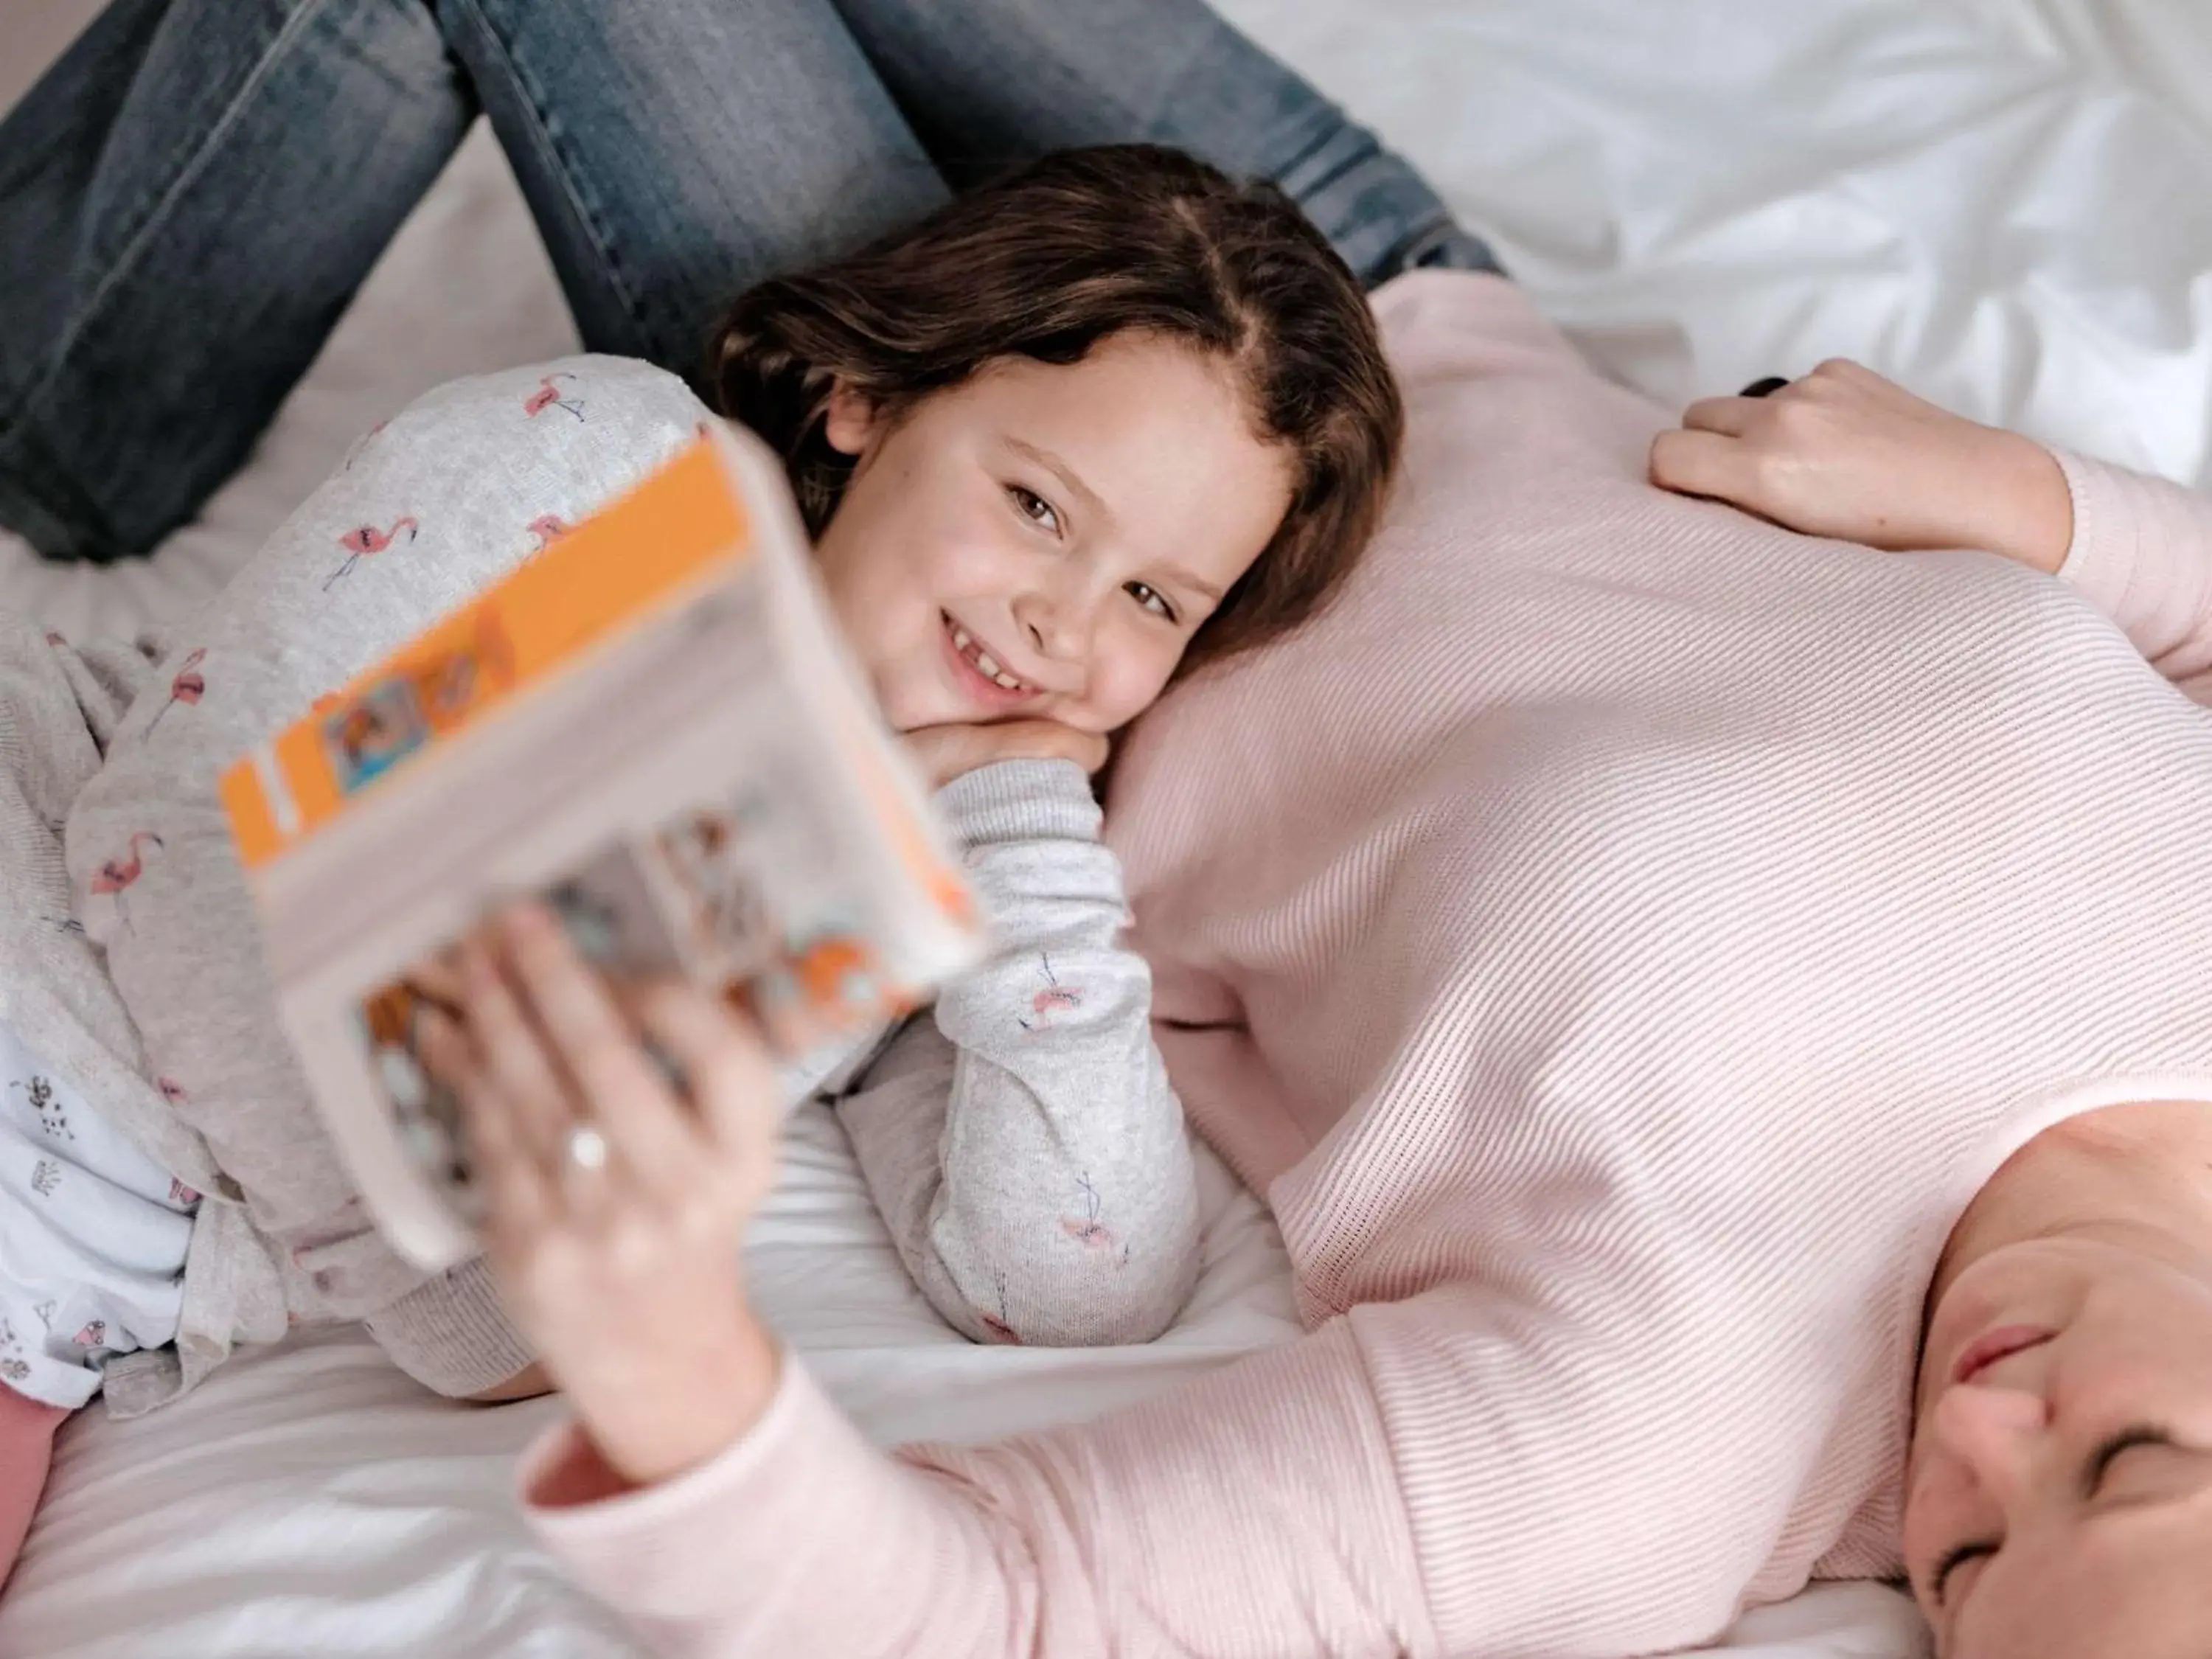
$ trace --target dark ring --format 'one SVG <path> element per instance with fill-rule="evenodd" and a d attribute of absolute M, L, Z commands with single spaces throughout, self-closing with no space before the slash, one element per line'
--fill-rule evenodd
<path fill-rule="evenodd" d="M 1787 378 L 1778 376 L 1768 376 L 1754 381 L 1745 386 L 1738 395 L 1756 399 L 1765 398 L 1790 384 Z"/>

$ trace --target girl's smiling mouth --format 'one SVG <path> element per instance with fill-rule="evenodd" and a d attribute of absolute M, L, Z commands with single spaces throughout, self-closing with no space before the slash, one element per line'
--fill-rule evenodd
<path fill-rule="evenodd" d="M 947 651 L 956 665 L 956 677 L 970 692 L 992 708 L 1011 708 L 1028 702 L 1039 695 L 1039 690 L 1012 674 L 988 647 L 948 613 L 941 612 L 942 629 Z"/>

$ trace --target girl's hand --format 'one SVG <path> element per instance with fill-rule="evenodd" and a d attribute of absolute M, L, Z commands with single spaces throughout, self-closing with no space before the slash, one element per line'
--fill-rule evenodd
<path fill-rule="evenodd" d="M 428 1068 L 459 1093 L 466 1114 L 476 1176 L 487 1200 L 486 1246 L 514 1316 L 613 1470 L 639 1485 L 666 1479 L 710 1458 L 744 1434 L 769 1405 L 776 1383 L 776 1351 L 745 1304 L 739 1253 L 746 1225 L 772 1185 L 780 1102 L 774 1070 L 751 1029 L 724 1004 L 681 980 L 658 981 L 619 996 L 576 952 L 557 921 L 540 905 L 514 909 L 462 948 L 447 979 L 462 1018 L 428 1017 L 423 1047 Z M 648 1040 L 686 1081 L 680 1093 L 641 1039 Z"/>
<path fill-rule="evenodd" d="M 1048 720 L 1032 719 L 987 724 L 938 726 L 905 732 L 903 741 L 934 789 L 939 788 L 970 771 L 997 762 L 1020 758 L 1072 760 L 1088 774 L 1095 774 L 1104 765 L 1109 752 L 1109 738 Z"/>
<path fill-rule="evenodd" d="M 1949 414 L 1856 363 L 1834 359 L 1764 398 L 1718 397 L 1695 403 L 1684 413 L 1682 429 L 1660 434 L 1651 449 L 1649 476 L 1660 487 L 1730 502 L 1790 529 L 1893 551 L 1967 547 L 1995 552 L 2049 574 L 2057 573 L 2073 538 L 2071 499 L 2063 472 L 2049 452 L 2026 437 Z"/>

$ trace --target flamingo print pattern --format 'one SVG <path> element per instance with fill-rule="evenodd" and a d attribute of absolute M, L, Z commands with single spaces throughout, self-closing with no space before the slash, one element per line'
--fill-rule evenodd
<path fill-rule="evenodd" d="M 1085 1211 L 1081 1218 L 1063 1218 L 1060 1223 L 1063 1231 L 1089 1254 L 1110 1258 L 1116 1267 L 1127 1265 L 1130 1249 L 1102 1219 L 1103 1203 L 1096 1187 L 1086 1172 L 1078 1178 Z"/>
<path fill-rule="evenodd" d="M 454 599 L 558 544 L 685 435 L 705 411 L 680 383 L 658 371 L 577 361 L 489 375 L 361 434 L 320 492 L 276 533 L 268 558 L 151 671 L 138 664 L 131 741 L 109 751 L 107 775 L 75 803 L 24 790 L 49 823 L 24 819 L 46 888 L 27 883 L 16 915 L 27 961 L 0 961 L 8 974 L 76 975 L 109 998 L 108 975 L 148 987 L 142 1043 L 82 1079 L 9 1047 L 15 1035 L 45 1048 L 43 1030 L 0 1031 L 0 1193 L 21 1214 L 19 1232 L 98 1246 L 137 1231 L 126 1261 L 59 1291 L 0 1271 L 0 1316 L 25 1337 L 17 1352 L 0 1345 L 0 1385 L 71 1404 L 103 1355 L 175 1340 L 186 1243 L 215 1260 L 219 1227 L 198 1228 L 195 1218 L 248 1200 L 238 1181 L 180 1152 L 161 1168 L 125 1143 L 101 1090 L 124 1090 L 113 1109 L 123 1119 L 166 1119 L 182 1146 L 187 1129 L 250 1133 L 249 1112 L 280 1119 L 295 1108 L 284 1091 L 247 1085 L 293 1063 L 278 1042 L 239 1041 L 236 1025 L 178 1017 L 203 989 L 169 957 L 188 929 L 204 955 L 246 947 L 251 926 L 202 900 L 211 856 L 228 877 L 235 855 L 191 802 L 198 779 L 272 724 L 288 724 L 369 662 L 434 623 Z M 349 1306 L 384 1298 L 402 1272 L 368 1247 L 374 1229 L 357 1212 L 339 1230 L 364 1248 L 338 1264 Z M 29 672 L 49 677 L 58 665 L 83 683 L 61 631 L 34 623 L 15 640 L 15 657 Z M 469 647 L 488 684 L 509 671 L 472 642 Z M 331 1264 L 319 1259 L 299 1279 L 301 1289 Z M 68 1261 L 107 1262 L 93 1247 Z"/>
<path fill-rule="evenodd" d="M 1123 943 L 1128 909 L 1118 860 L 1099 838 L 1103 812 L 1079 768 L 986 769 L 939 791 L 934 801 L 999 947 L 940 987 L 929 1018 L 906 1025 L 886 1052 L 836 1093 L 835 1109 L 913 1279 L 948 1322 L 978 1342 L 1073 1346 L 1147 1342 L 1169 1328 L 1187 1299 L 1200 1255 L 1198 1194 L 1183 1113 L 1152 1040 L 1150 982 L 1143 963 Z"/>
<path fill-rule="evenodd" d="M 1040 961 L 1047 986 L 1030 996 L 1029 1014 L 1016 1016 L 1022 1030 L 1033 1033 L 1050 1030 L 1053 1013 L 1080 1008 L 1083 998 L 1080 990 L 1062 986 L 1053 969 L 1048 954 L 1041 954 Z"/>
<path fill-rule="evenodd" d="M 106 860 L 91 879 L 88 890 L 94 896 L 111 896 L 125 928 L 136 933 L 129 915 L 125 896 L 129 889 L 138 881 L 143 872 L 143 855 L 140 849 L 143 842 L 161 848 L 165 844 L 159 834 L 143 830 L 131 835 L 125 854 Z"/>
<path fill-rule="evenodd" d="M 1024 1346 L 1023 1340 L 1011 1323 L 1004 1275 L 1000 1273 L 997 1279 L 998 1310 L 995 1313 L 978 1305 L 971 1308 L 975 1318 L 993 1340 L 1008 1346 Z"/>
<path fill-rule="evenodd" d="M 560 390 L 558 382 L 574 380 L 575 375 L 565 372 L 557 372 L 542 378 L 538 388 L 525 399 L 523 407 L 526 417 L 534 418 L 550 408 L 561 408 L 580 421 L 584 418 L 582 400 L 565 397 Z"/>
<path fill-rule="evenodd" d="M 338 538 L 338 545 L 349 554 L 345 561 L 323 582 L 325 592 L 341 579 L 350 574 L 362 559 L 384 552 L 404 531 L 408 543 L 415 539 L 420 526 L 413 516 L 404 516 L 395 520 L 387 530 L 367 523 L 347 532 Z"/>
<path fill-rule="evenodd" d="M 205 694 L 207 683 L 199 670 L 208 653 L 204 647 L 198 647 L 188 653 L 171 683 L 169 696 L 147 728 L 149 736 L 160 725 L 170 709 L 180 703 L 197 707 Z"/>

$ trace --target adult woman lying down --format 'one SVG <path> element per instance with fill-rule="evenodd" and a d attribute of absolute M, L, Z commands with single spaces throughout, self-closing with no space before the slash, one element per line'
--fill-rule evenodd
<path fill-rule="evenodd" d="M 644 1021 L 690 1067 L 689 1103 L 640 1080 L 605 1097 L 544 1095 L 519 1010 L 580 1009 L 568 1030 L 622 1030 L 555 933 L 525 912 L 489 933 L 471 959 L 474 1038 L 451 1051 L 499 1181 L 495 1256 L 514 1307 L 578 1413 L 523 1472 L 532 1518 L 571 1565 L 672 1654 L 1636 1655 L 1695 1644 L 1816 1577 L 1907 1577 L 1953 1659 L 2201 1653 L 2212 1629 L 2212 720 L 2185 695 L 2212 662 L 2212 507 L 2182 490 L 1956 421 L 1854 369 L 1826 368 L 1771 399 L 1698 406 L 1691 431 L 1591 372 L 1506 282 L 1482 274 L 1413 272 L 1375 300 L 1409 407 L 1407 467 L 1392 519 L 1340 605 L 1303 631 L 1178 690 L 1136 732 L 1110 801 L 1170 1068 L 1190 1115 L 1280 1220 L 1310 1334 L 1129 1412 L 983 1449 L 871 1449 L 750 1311 L 729 1264 L 774 1163 L 775 1097 L 750 1034 L 681 989 L 652 992 Z M 687 1285 L 684 1348 L 608 1340 Z M 591 1176 L 561 1167 L 557 1125 L 594 1123 L 623 1154 Z"/>
<path fill-rule="evenodd" d="M 1408 402 L 1407 453 L 1392 519 L 1337 605 L 1297 634 L 1182 684 L 1127 741 L 1109 804 L 1172 1081 L 1191 1116 L 1280 1220 L 1310 1334 L 1130 1412 L 994 1447 L 875 1451 L 749 1310 L 734 1245 L 773 1172 L 775 1096 L 747 1031 L 677 988 L 650 988 L 620 1006 L 526 913 L 475 951 L 468 1025 L 450 1048 L 499 1182 L 495 1254 L 512 1309 L 577 1413 L 524 1471 L 532 1516 L 557 1551 L 670 1653 L 1625 1656 L 1693 1644 L 1814 1577 L 1908 1576 L 1953 1656 L 2201 1653 L 2212 1635 L 2212 722 L 2185 696 L 2212 662 L 2212 509 L 2182 491 L 1950 421 L 1847 370 L 1820 373 L 1774 398 L 1668 415 L 1601 379 L 1501 280 L 1414 270 L 1374 302 Z M 1294 96 L 1224 96 L 1217 72 L 1247 60 L 1182 3 L 839 1 L 854 40 L 950 155 L 1146 136 L 1146 112 L 1263 118 Z M 44 503 L 80 551 L 141 545 L 184 496 L 82 522 Z M 690 1099 L 660 1093 L 632 1048 L 637 1024 L 687 1063 Z M 611 1155 L 593 1170 L 562 1162 L 575 1127 L 596 1127 Z M 612 1072 L 629 1079 L 590 1096 L 517 1080 Z M 548 1067 L 533 1029 L 598 1047 Z M 847 107 L 778 71 L 797 112 Z M 204 323 L 155 360 L 181 375 Z M 903 146 L 872 177 L 914 178 Z"/>

